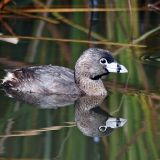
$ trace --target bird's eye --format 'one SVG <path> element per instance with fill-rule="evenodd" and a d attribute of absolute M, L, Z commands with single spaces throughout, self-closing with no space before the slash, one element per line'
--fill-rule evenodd
<path fill-rule="evenodd" d="M 104 58 L 101 58 L 100 61 L 101 64 L 104 64 L 108 61 Z"/>
<path fill-rule="evenodd" d="M 99 129 L 100 132 L 105 132 L 107 128 L 104 126 L 100 126 Z"/>

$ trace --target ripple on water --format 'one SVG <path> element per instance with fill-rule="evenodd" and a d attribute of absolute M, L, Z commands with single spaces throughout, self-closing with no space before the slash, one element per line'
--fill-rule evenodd
<path fill-rule="evenodd" d="M 156 55 L 151 54 L 153 55 L 146 54 L 145 55 L 141 55 L 139 58 L 140 61 L 144 63 L 155 65 L 160 65 L 160 55 L 154 54 Z"/>

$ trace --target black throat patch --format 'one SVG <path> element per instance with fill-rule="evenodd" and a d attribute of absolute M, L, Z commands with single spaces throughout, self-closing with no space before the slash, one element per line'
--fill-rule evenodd
<path fill-rule="evenodd" d="M 100 75 L 91 76 L 90 79 L 95 80 L 97 80 L 101 78 L 101 77 L 109 74 L 109 72 L 105 72 L 107 73 L 104 73 Z"/>

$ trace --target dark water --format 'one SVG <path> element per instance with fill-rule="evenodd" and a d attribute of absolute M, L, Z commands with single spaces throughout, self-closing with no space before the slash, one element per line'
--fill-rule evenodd
<path fill-rule="evenodd" d="M 11 28 L 16 35 L 25 36 L 20 39 L 19 43 L 15 45 L 6 42 L 0 41 L 0 62 L 1 70 L 0 74 L 2 79 L 5 73 L 2 69 L 15 68 L 30 65 L 37 65 L 52 64 L 65 66 L 73 69 L 77 59 L 86 48 L 93 47 L 99 47 L 111 50 L 116 60 L 127 67 L 129 74 L 111 74 L 103 80 L 108 92 L 108 96 L 103 100 L 88 97 L 85 99 L 80 99 L 74 103 L 74 96 L 71 104 L 63 97 L 57 97 L 62 103 L 53 106 L 51 105 L 47 106 L 44 97 L 38 98 L 37 102 L 39 105 L 25 102 L 24 95 L 17 95 L 17 100 L 10 97 L 11 93 L 7 94 L 1 89 L 0 94 L 0 157 L 6 159 L 43 159 L 47 160 L 52 159 L 79 160 L 98 159 L 147 160 L 156 160 L 160 159 L 160 144 L 159 140 L 160 136 L 159 118 L 160 110 L 160 60 L 159 45 L 160 41 L 159 18 L 159 11 L 154 11 L 144 10 L 146 11 L 97 12 L 94 16 L 89 13 L 55 13 L 50 13 L 47 15 L 50 20 L 56 20 L 56 24 L 49 23 L 19 14 L 8 14 L 4 13 L 3 21 L 0 28 L 5 35 L 11 35 L 9 28 Z M 89 2 L 61 2 L 53 1 L 51 7 L 82 7 L 87 7 Z M 88 40 L 101 42 L 107 41 L 125 44 L 129 44 L 141 38 L 137 44 L 146 46 L 134 46 L 130 47 L 117 44 L 104 44 L 82 43 L 82 40 L 88 41 Z M 121 4 L 106 1 L 99 6 L 105 8 L 114 7 L 130 8 L 127 2 L 118 2 Z M 109 126 L 105 132 L 100 132 L 99 126 L 103 127 L 111 124 L 106 122 L 112 117 L 113 116 L 112 126 L 115 125 L 120 128 L 112 129 Z M 24 8 L 33 7 L 33 1 L 27 1 L 23 3 L 17 1 L 16 7 L 24 6 Z M 45 40 L 30 40 L 26 36 L 55 38 L 53 41 Z M 121 118 L 128 120 L 123 127 L 120 127 Z M 59 39 L 72 39 L 72 42 L 63 42 Z M 131 1 L 133 9 L 138 6 L 135 2 Z M 84 106 L 89 106 L 88 110 L 84 110 Z M 46 17 L 45 13 L 37 15 Z M 48 104 L 52 104 L 53 97 L 48 98 L 52 101 Z M 7 7 L 15 7 L 12 3 Z M 79 40 L 79 42 L 73 42 L 74 39 Z M 92 16 L 92 22 L 89 20 Z M 4 23 L 8 24 L 7 28 Z M 146 4 L 138 4 L 143 6 Z M 62 102 L 66 102 L 65 106 Z"/>

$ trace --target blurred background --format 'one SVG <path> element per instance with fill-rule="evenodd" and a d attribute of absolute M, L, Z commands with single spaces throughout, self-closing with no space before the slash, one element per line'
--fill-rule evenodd
<path fill-rule="evenodd" d="M 160 1 L 154 0 L 122 0 L 118 1 L 114 0 L 67 0 L 63 1 L 55 0 L 0 0 L 0 31 L 2 34 L 0 37 L 0 77 L 2 79 L 5 74 L 4 69 L 16 68 L 33 65 L 42 65 L 49 64 L 65 66 L 74 69 L 75 62 L 85 49 L 92 47 L 97 47 L 110 50 L 117 61 L 124 65 L 129 70 L 128 74 L 112 74 L 103 81 L 108 90 L 109 95 L 100 107 L 115 117 L 122 117 L 128 120 L 125 126 L 114 131 L 111 135 L 102 137 L 90 137 L 83 135 L 75 125 L 75 109 L 73 104 L 65 107 L 59 107 L 56 109 L 42 109 L 35 105 L 31 105 L 16 100 L 7 96 L 3 90 L 0 91 L 0 158 L 5 159 L 43 159 L 47 160 L 51 159 L 78 160 L 100 160 L 104 159 L 113 160 L 117 159 L 128 160 L 156 160 L 160 159 L 160 100 Z M 17 44 L 6 42 L 6 38 L 17 38 L 18 42 Z"/>

